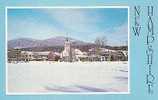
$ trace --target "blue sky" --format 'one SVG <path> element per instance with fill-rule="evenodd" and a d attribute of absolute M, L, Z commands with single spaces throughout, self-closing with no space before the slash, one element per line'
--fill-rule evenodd
<path fill-rule="evenodd" d="M 107 39 L 109 45 L 124 45 L 125 43 L 128 39 L 128 12 L 127 8 L 97 8 L 75 9 L 68 9 L 51 8 L 47 9 L 8 9 L 8 40 L 19 38 L 25 38 L 42 39 L 46 39 L 57 36 L 67 36 L 84 41 L 90 42 L 94 42 L 95 38 L 105 36 Z"/>

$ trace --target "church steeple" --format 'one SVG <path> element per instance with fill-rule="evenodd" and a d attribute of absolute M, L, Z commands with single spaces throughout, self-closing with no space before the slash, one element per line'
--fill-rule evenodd
<path fill-rule="evenodd" d="M 66 33 L 66 41 L 68 41 L 68 33 Z"/>
<path fill-rule="evenodd" d="M 72 55 L 71 44 L 68 38 L 68 34 L 65 41 L 64 48 L 66 53 L 65 60 L 69 62 L 73 61 L 72 60 Z"/>

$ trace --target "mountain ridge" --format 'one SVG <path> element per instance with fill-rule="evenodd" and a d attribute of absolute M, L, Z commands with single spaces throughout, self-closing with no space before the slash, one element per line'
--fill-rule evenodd
<path fill-rule="evenodd" d="M 60 36 L 55 36 L 57 37 L 53 37 L 46 39 L 40 40 L 29 38 L 19 38 L 11 40 L 9 40 L 7 46 L 8 44 L 8 48 L 23 48 L 38 47 L 47 47 L 60 46 L 64 46 L 64 41 L 65 43 L 66 38 L 68 38 L 70 42 L 74 45 L 81 45 L 94 44 L 92 43 L 91 43 L 75 39 L 75 38 Z"/>

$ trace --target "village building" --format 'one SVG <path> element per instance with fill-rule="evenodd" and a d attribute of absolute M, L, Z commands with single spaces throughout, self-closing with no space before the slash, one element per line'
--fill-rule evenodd
<path fill-rule="evenodd" d="M 64 44 L 64 49 L 61 53 L 61 61 L 69 62 L 80 61 L 85 61 L 88 57 L 86 52 L 82 52 L 82 51 L 76 48 L 73 48 L 71 42 L 67 39 L 69 38 L 67 38 Z"/>
<path fill-rule="evenodd" d="M 8 55 L 8 61 L 9 63 L 14 62 L 18 63 L 16 62 L 20 61 L 21 54 L 21 50 L 17 49 L 11 49 L 13 50 L 8 50 L 7 57 Z"/>
<path fill-rule="evenodd" d="M 77 49 L 74 50 L 75 53 L 76 61 L 88 61 L 88 57 L 87 52 L 82 52 L 81 50 Z"/>
<path fill-rule="evenodd" d="M 33 59 L 33 53 L 29 51 L 21 51 L 21 54 L 20 61 L 29 62 L 27 61 L 32 61 Z"/>
<path fill-rule="evenodd" d="M 48 55 L 48 61 L 58 61 L 60 58 L 60 53 L 55 52 L 51 51 L 50 51 Z"/>
<path fill-rule="evenodd" d="M 69 40 L 67 39 L 69 38 L 67 38 L 64 44 L 64 49 L 61 53 L 61 57 L 60 55 L 61 59 L 61 61 L 70 62 L 71 62 L 75 59 L 74 56 L 74 52 L 72 51 L 74 51 L 72 47 L 71 48 L 71 44 Z"/>
<path fill-rule="evenodd" d="M 12 50 L 8 50 L 8 62 L 17 62 L 15 63 L 22 62 L 27 62 L 32 60 L 33 58 L 33 53 L 28 51 L 22 51 L 19 49 L 14 49 Z"/>
<path fill-rule="evenodd" d="M 61 61 L 70 62 L 78 61 L 79 59 L 75 56 L 77 55 L 75 54 L 80 52 L 80 50 L 78 50 L 72 47 L 72 45 L 68 38 L 67 38 L 64 44 L 64 49 L 61 53 L 61 57 L 60 55 L 61 59 Z"/>
<path fill-rule="evenodd" d="M 90 50 L 89 48 L 88 57 L 89 61 L 127 61 L 128 57 L 128 51 L 114 50 L 112 50 L 104 48 L 99 48 L 98 52 L 96 49 L 97 48 L 91 48 Z M 97 52 L 99 53 L 96 53 Z"/>
<path fill-rule="evenodd" d="M 34 59 L 32 60 L 39 61 L 44 61 L 48 60 L 48 57 L 49 51 L 45 51 L 41 52 L 33 52 L 33 55 Z"/>

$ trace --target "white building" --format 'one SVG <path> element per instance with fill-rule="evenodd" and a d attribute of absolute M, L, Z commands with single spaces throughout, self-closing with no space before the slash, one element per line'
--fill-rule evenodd
<path fill-rule="evenodd" d="M 74 56 L 73 51 L 71 47 L 71 44 L 69 40 L 67 39 L 69 38 L 67 38 L 64 45 L 64 49 L 61 54 L 61 60 L 64 61 L 68 62 L 72 62 L 74 57 L 72 56 Z"/>
<path fill-rule="evenodd" d="M 75 61 L 79 61 L 82 59 L 80 58 L 84 58 L 87 57 L 85 52 L 82 52 L 82 51 L 78 49 L 72 48 L 72 44 L 71 43 L 68 39 L 69 38 L 67 38 L 64 45 L 64 49 L 61 53 L 61 57 L 60 55 L 61 59 L 61 61 L 71 62 Z"/>

